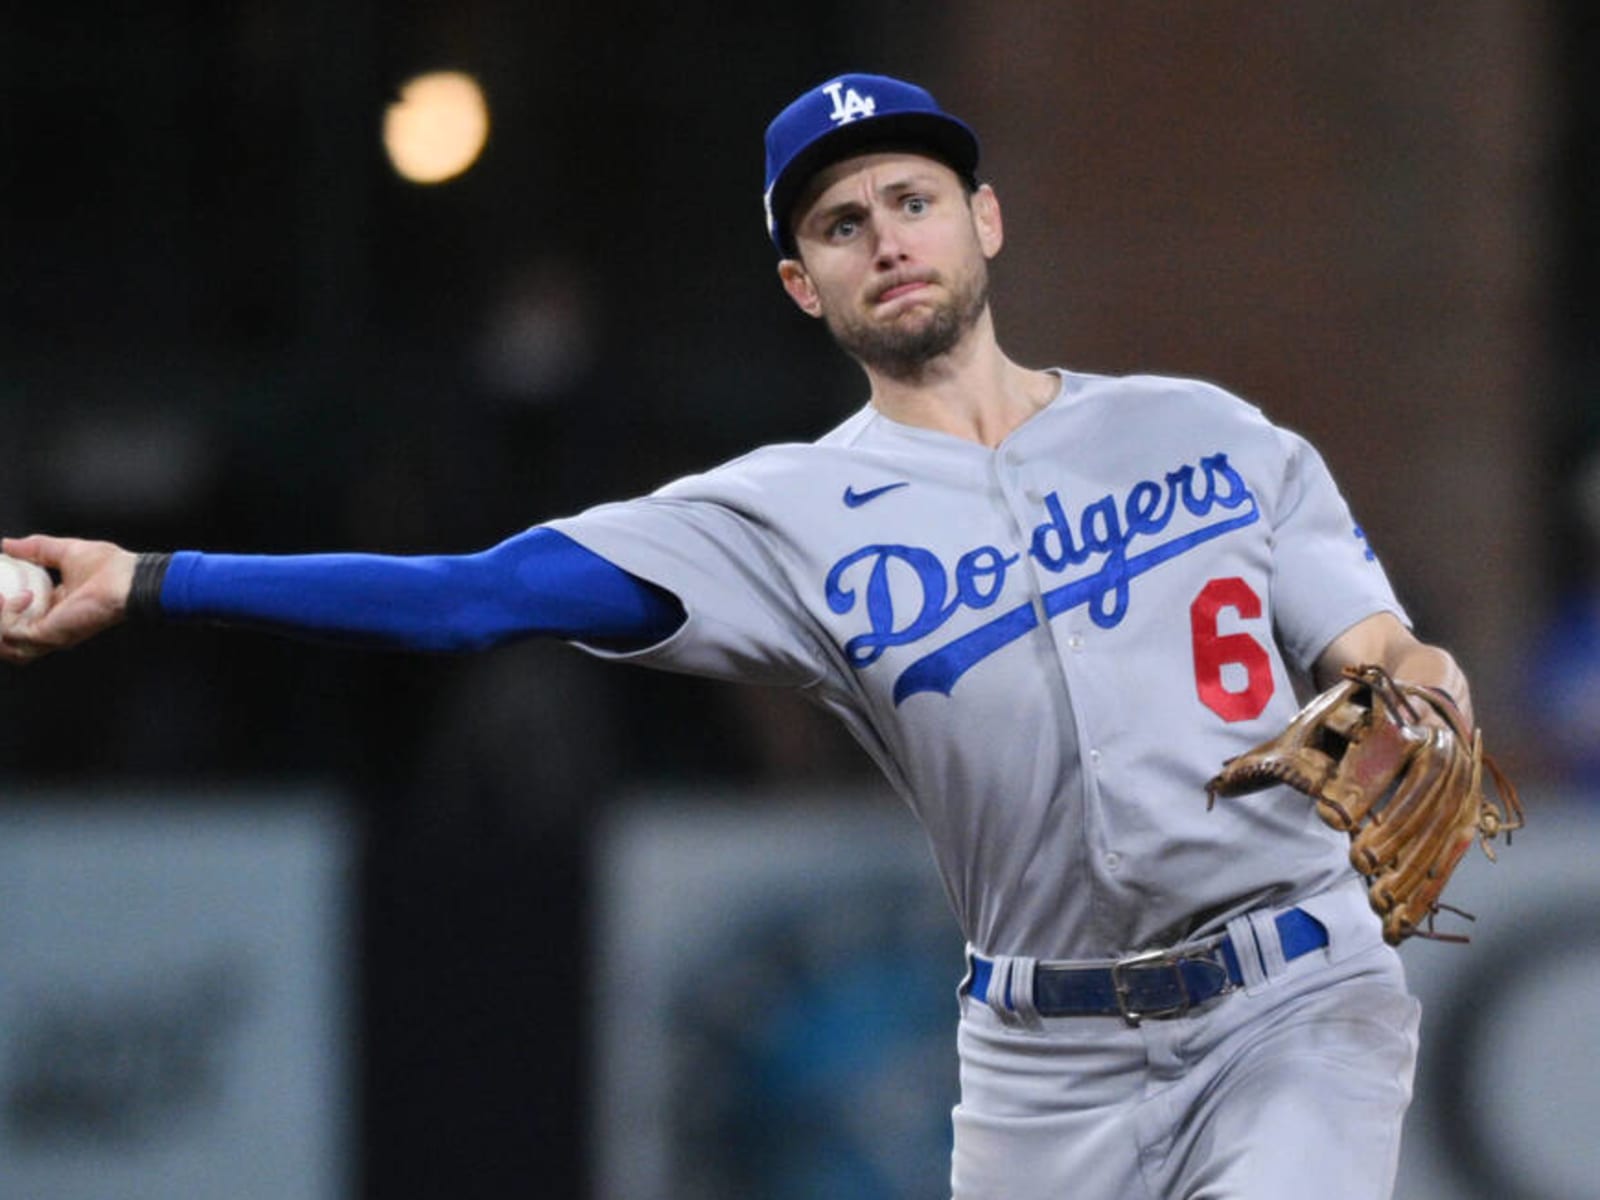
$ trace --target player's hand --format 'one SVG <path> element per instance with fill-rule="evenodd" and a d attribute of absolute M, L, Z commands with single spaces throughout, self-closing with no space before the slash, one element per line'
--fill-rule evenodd
<path fill-rule="evenodd" d="M 120 623 L 124 618 L 137 555 L 111 543 L 37 536 L 0 540 L 0 551 L 55 571 L 59 578 L 46 611 L 30 619 L 21 615 L 25 606 L 20 596 L 0 605 L 0 661 L 20 665 L 77 644 Z"/>

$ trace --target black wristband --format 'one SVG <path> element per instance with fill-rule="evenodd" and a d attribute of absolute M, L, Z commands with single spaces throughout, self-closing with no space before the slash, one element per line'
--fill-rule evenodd
<path fill-rule="evenodd" d="M 132 582 L 127 600 L 126 611 L 128 618 L 136 620 L 157 620 L 162 614 L 160 600 L 163 584 L 173 556 L 169 553 L 140 553 L 137 557 Z"/>

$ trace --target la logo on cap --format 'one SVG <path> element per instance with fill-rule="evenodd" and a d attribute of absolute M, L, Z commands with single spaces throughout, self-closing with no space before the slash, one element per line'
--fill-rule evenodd
<path fill-rule="evenodd" d="M 822 90 L 833 100 L 833 111 L 828 114 L 830 119 L 838 125 L 846 124 L 855 119 L 874 115 L 876 108 L 876 100 L 871 96 L 863 97 L 852 88 L 845 88 L 843 81 L 837 81 L 822 86 Z"/>

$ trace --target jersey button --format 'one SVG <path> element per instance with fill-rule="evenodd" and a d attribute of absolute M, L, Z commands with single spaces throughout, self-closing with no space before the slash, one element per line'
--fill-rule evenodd
<path fill-rule="evenodd" d="M 1104 858 L 1104 864 L 1107 869 L 1111 871 L 1115 871 L 1119 869 L 1122 861 L 1121 856 L 1115 852 L 1108 852 Z"/>
<path fill-rule="evenodd" d="M 1070 635 L 1067 640 L 1067 644 L 1070 649 L 1075 652 L 1081 651 L 1085 645 L 1083 635 L 1075 633 Z"/>
<path fill-rule="evenodd" d="M 1097 749 L 1090 749 L 1088 756 L 1091 765 L 1097 768 L 1100 766 L 1102 757 L 1101 751 Z"/>

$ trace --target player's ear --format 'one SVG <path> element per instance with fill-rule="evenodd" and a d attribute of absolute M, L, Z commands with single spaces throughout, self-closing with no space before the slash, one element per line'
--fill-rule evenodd
<path fill-rule="evenodd" d="M 992 259 L 999 253 L 1004 241 L 1003 222 L 999 201 L 991 186 L 986 183 L 980 185 L 969 199 L 981 248 L 986 258 Z"/>
<path fill-rule="evenodd" d="M 822 313 L 821 302 L 809 276 L 800 260 L 793 258 L 785 258 L 778 264 L 778 271 L 782 285 L 795 304 L 804 312 L 813 317 L 820 317 Z"/>

